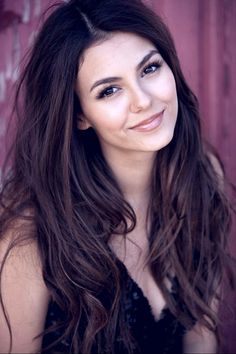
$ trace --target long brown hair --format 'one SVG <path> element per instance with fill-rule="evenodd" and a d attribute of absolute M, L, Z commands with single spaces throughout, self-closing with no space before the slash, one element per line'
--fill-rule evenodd
<path fill-rule="evenodd" d="M 214 331 L 217 324 L 217 316 L 211 308 L 212 299 L 220 295 L 218 290 L 228 263 L 225 249 L 231 221 L 228 202 L 219 185 L 219 180 L 208 156 L 208 152 L 202 140 L 197 99 L 188 86 L 182 74 L 175 48 L 168 30 L 160 18 L 138 0 L 117 0 L 83 1 L 75 0 L 61 5 L 47 19 L 37 37 L 27 65 L 22 75 L 16 95 L 16 110 L 19 122 L 11 156 L 12 161 L 10 172 L 6 175 L 1 193 L 1 236 L 5 233 L 12 221 L 19 217 L 30 219 L 36 231 L 28 236 L 37 240 L 42 262 L 44 280 L 54 299 L 66 314 L 63 338 L 71 335 L 73 352 L 90 353 L 94 344 L 103 346 L 103 352 L 113 352 L 114 337 L 118 331 L 127 348 L 132 351 L 131 341 L 122 310 L 122 283 L 115 256 L 107 244 L 112 233 L 124 235 L 135 227 L 136 217 L 132 207 L 125 201 L 118 184 L 102 153 L 96 133 L 92 129 L 81 131 L 77 129 L 77 117 L 81 110 L 79 99 L 75 94 L 74 85 L 84 50 L 96 42 L 105 39 L 114 31 L 135 33 L 151 41 L 156 47 L 174 74 L 177 90 L 179 108 L 175 133 L 170 144 L 158 152 L 153 169 L 152 182 L 152 198 L 149 208 L 151 225 L 149 237 L 150 248 L 147 262 L 157 283 L 162 291 L 170 309 L 188 329 L 192 318 Z M 173 301 L 163 280 L 174 270 L 182 307 Z M 77 333 L 82 321 L 85 325 L 83 337 Z"/>

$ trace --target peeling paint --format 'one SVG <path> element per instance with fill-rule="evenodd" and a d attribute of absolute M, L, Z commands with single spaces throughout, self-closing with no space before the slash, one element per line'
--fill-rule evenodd
<path fill-rule="evenodd" d="M 5 136 L 7 126 L 5 125 L 7 125 L 6 122 L 3 117 L 0 117 L 0 136 L 1 138 Z"/>
<path fill-rule="evenodd" d="M 38 33 L 38 31 L 32 31 L 32 32 L 29 37 L 28 42 L 29 47 L 33 46 L 32 45 L 35 41 L 36 37 Z"/>
<path fill-rule="evenodd" d="M 13 32 L 13 38 L 12 57 L 12 63 L 13 65 L 12 70 L 12 81 L 14 82 L 18 79 L 19 75 L 19 67 L 21 51 L 20 48 L 19 27 L 17 23 L 14 23 L 13 28 L 12 26 Z"/>
<path fill-rule="evenodd" d="M 0 72 L 0 102 L 3 102 L 5 99 L 6 93 L 6 89 L 5 74 L 4 72 Z"/>
<path fill-rule="evenodd" d="M 12 78 L 12 60 L 11 56 L 8 56 L 8 59 L 6 64 L 5 77 L 8 81 L 9 80 Z"/>
<path fill-rule="evenodd" d="M 24 0 L 23 7 L 22 22 L 24 23 L 28 23 L 30 19 L 30 10 L 31 6 L 30 4 L 30 0 Z"/>
<path fill-rule="evenodd" d="M 41 12 L 41 1 L 39 0 L 34 0 L 34 7 L 33 16 L 36 17 L 40 16 Z"/>
<path fill-rule="evenodd" d="M 2 189 L 2 170 L 0 166 L 0 192 Z"/>

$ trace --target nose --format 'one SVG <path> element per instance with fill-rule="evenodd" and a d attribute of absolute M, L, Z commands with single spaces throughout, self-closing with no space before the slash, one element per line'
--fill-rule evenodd
<path fill-rule="evenodd" d="M 135 89 L 134 87 L 131 94 L 130 103 L 130 112 L 133 113 L 137 113 L 141 111 L 147 110 L 151 105 L 151 95 L 140 86 L 136 84 Z"/>

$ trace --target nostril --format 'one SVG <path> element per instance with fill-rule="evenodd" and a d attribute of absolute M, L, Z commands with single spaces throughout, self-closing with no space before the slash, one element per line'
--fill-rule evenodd
<path fill-rule="evenodd" d="M 137 94 L 136 92 L 135 98 L 134 96 L 131 103 L 130 111 L 135 112 L 135 113 L 141 111 L 141 110 L 145 110 L 150 107 L 151 103 L 151 97 L 147 94 L 143 92 Z"/>

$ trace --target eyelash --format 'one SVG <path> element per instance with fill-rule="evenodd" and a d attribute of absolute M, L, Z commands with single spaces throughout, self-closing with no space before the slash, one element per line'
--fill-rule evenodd
<path fill-rule="evenodd" d="M 151 74 L 155 72 L 156 72 L 156 70 L 162 66 L 163 61 L 160 59 L 158 60 L 156 60 L 150 63 L 144 67 L 143 72 L 143 74 L 145 70 L 151 67 L 154 67 L 155 65 L 156 69 L 155 70 L 151 72 Z M 148 74 L 147 72 L 146 76 Z"/>
<path fill-rule="evenodd" d="M 157 60 L 155 61 L 154 61 L 145 66 L 142 72 L 141 78 L 142 77 L 149 74 L 155 73 L 162 65 L 163 60 Z M 109 94 L 107 94 L 108 91 L 112 89 L 116 89 L 119 90 L 119 88 L 114 86 L 108 86 L 99 93 L 96 97 L 97 99 L 108 98 L 112 96 L 116 91 Z M 156 67 L 155 70 L 154 70 L 150 72 L 145 74 L 145 70 L 152 67 Z"/>

